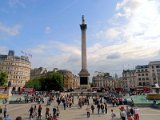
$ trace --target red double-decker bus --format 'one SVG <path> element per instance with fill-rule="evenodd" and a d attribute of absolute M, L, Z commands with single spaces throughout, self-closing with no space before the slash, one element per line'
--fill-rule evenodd
<path fill-rule="evenodd" d="M 21 92 L 24 93 L 32 94 L 36 91 L 32 88 L 21 88 Z"/>

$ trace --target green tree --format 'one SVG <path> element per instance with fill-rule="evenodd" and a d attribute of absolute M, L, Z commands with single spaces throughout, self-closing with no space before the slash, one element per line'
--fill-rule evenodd
<path fill-rule="evenodd" d="M 61 73 L 57 72 L 50 72 L 52 73 L 48 73 L 46 77 L 43 77 L 38 79 L 30 80 L 26 83 L 25 87 L 29 88 L 33 88 L 37 90 L 48 90 L 46 91 L 53 90 L 57 90 L 55 91 L 59 90 L 59 91 L 63 90 L 64 85 L 63 82 L 63 75 Z"/>
<path fill-rule="evenodd" d="M 63 84 L 63 75 L 62 74 L 57 72 L 52 72 L 54 73 L 49 73 L 45 79 L 42 84 L 43 84 L 43 89 L 48 90 L 63 90 L 64 85 Z"/>
<path fill-rule="evenodd" d="M 34 88 L 36 90 L 40 90 L 41 88 L 41 79 L 43 78 L 39 79 L 30 80 L 26 83 L 25 87 L 30 88 Z"/>
<path fill-rule="evenodd" d="M 25 87 L 28 88 L 33 88 L 34 86 L 33 80 L 28 80 L 30 81 L 26 82 Z"/>
<path fill-rule="evenodd" d="M 0 71 L 0 86 L 5 85 L 3 84 L 7 83 L 7 73 L 2 71 Z"/>

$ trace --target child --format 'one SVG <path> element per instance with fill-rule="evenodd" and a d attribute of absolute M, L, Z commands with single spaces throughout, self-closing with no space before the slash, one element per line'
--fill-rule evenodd
<path fill-rule="evenodd" d="M 113 109 L 111 109 L 111 120 L 115 120 L 116 116 L 116 115 L 113 111 Z"/>

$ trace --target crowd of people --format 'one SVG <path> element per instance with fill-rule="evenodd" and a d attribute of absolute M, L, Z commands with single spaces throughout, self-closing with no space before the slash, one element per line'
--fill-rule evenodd
<path fill-rule="evenodd" d="M 87 96 L 80 95 L 82 96 L 79 95 L 76 97 L 71 94 L 60 94 L 56 95 L 49 93 L 43 93 L 41 94 L 33 95 L 33 102 L 37 102 L 34 104 L 32 104 L 28 111 L 29 111 L 29 117 L 27 117 L 31 120 L 36 119 L 41 120 L 45 117 L 46 120 L 58 120 L 60 115 L 60 110 L 65 110 L 69 108 L 73 109 L 72 108 L 73 105 L 80 109 L 84 108 L 82 107 L 87 107 L 85 108 L 86 112 L 86 116 L 89 118 L 92 114 L 96 115 L 97 113 L 98 115 L 105 114 L 109 114 L 108 111 L 110 111 L 111 115 L 110 115 L 112 120 L 116 120 L 114 119 L 117 118 L 118 115 L 114 112 L 115 107 L 119 109 L 120 114 L 120 118 L 120 119 L 125 120 L 139 120 L 139 117 L 138 108 L 135 107 L 131 105 L 131 107 L 127 106 L 127 100 L 120 97 L 115 94 L 111 93 L 109 93 L 104 96 L 91 96 L 85 95 Z M 4 120 L 12 120 L 10 116 L 8 114 L 8 109 L 6 104 L 3 111 Z M 16 118 L 16 120 L 22 120 L 22 117 L 19 116 L 19 117 Z M 0 108 L 0 114 L 2 114 L 2 108 Z M 76 104 L 74 99 L 77 99 L 78 102 Z M 42 110 L 45 111 L 45 115 L 41 114 L 44 113 Z M 59 108 L 61 105 L 61 109 Z M 110 108 L 107 107 L 109 106 Z"/>

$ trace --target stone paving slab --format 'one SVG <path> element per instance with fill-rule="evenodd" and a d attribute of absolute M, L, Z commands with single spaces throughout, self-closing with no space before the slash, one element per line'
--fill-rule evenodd
<path fill-rule="evenodd" d="M 110 120 L 111 116 L 111 114 L 110 110 L 112 109 L 114 110 L 116 114 L 117 120 L 120 120 L 119 111 L 119 107 L 114 107 L 114 108 L 110 105 L 108 105 L 108 113 L 106 114 L 97 114 L 97 110 L 95 108 L 95 113 L 93 116 L 92 113 L 90 118 L 87 118 L 86 111 L 86 106 L 84 106 L 80 109 L 77 104 L 78 102 L 76 98 L 75 99 L 75 103 L 72 108 L 68 108 L 65 110 L 63 110 L 63 105 L 61 105 L 59 106 L 60 110 L 60 115 L 58 119 L 59 120 Z M 23 116 L 24 120 L 30 120 L 28 119 L 29 115 L 29 108 L 33 105 L 36 103 L 30 103 L 28 104 L 9 104 L 8 107 L 8 112 L 11 117 L 15 120 L 16 116 Z M 160 110 L 158 110 L 150 108 L 139 108 L 140 116 L 140 120 L 160 120 Z M 45 120 L 44 115 L 45 117 L 45 112 L 46 106 L 44 103 L 42 106 L 43 117 L 42 120 Z M 50 109 L 52 113 L 52 110 L 53 106 L 57 106 L 57 103 L 54 101 L 51 106 L 49 106 Z M 91 99 L 90 101 L 92 101 Z"/>

